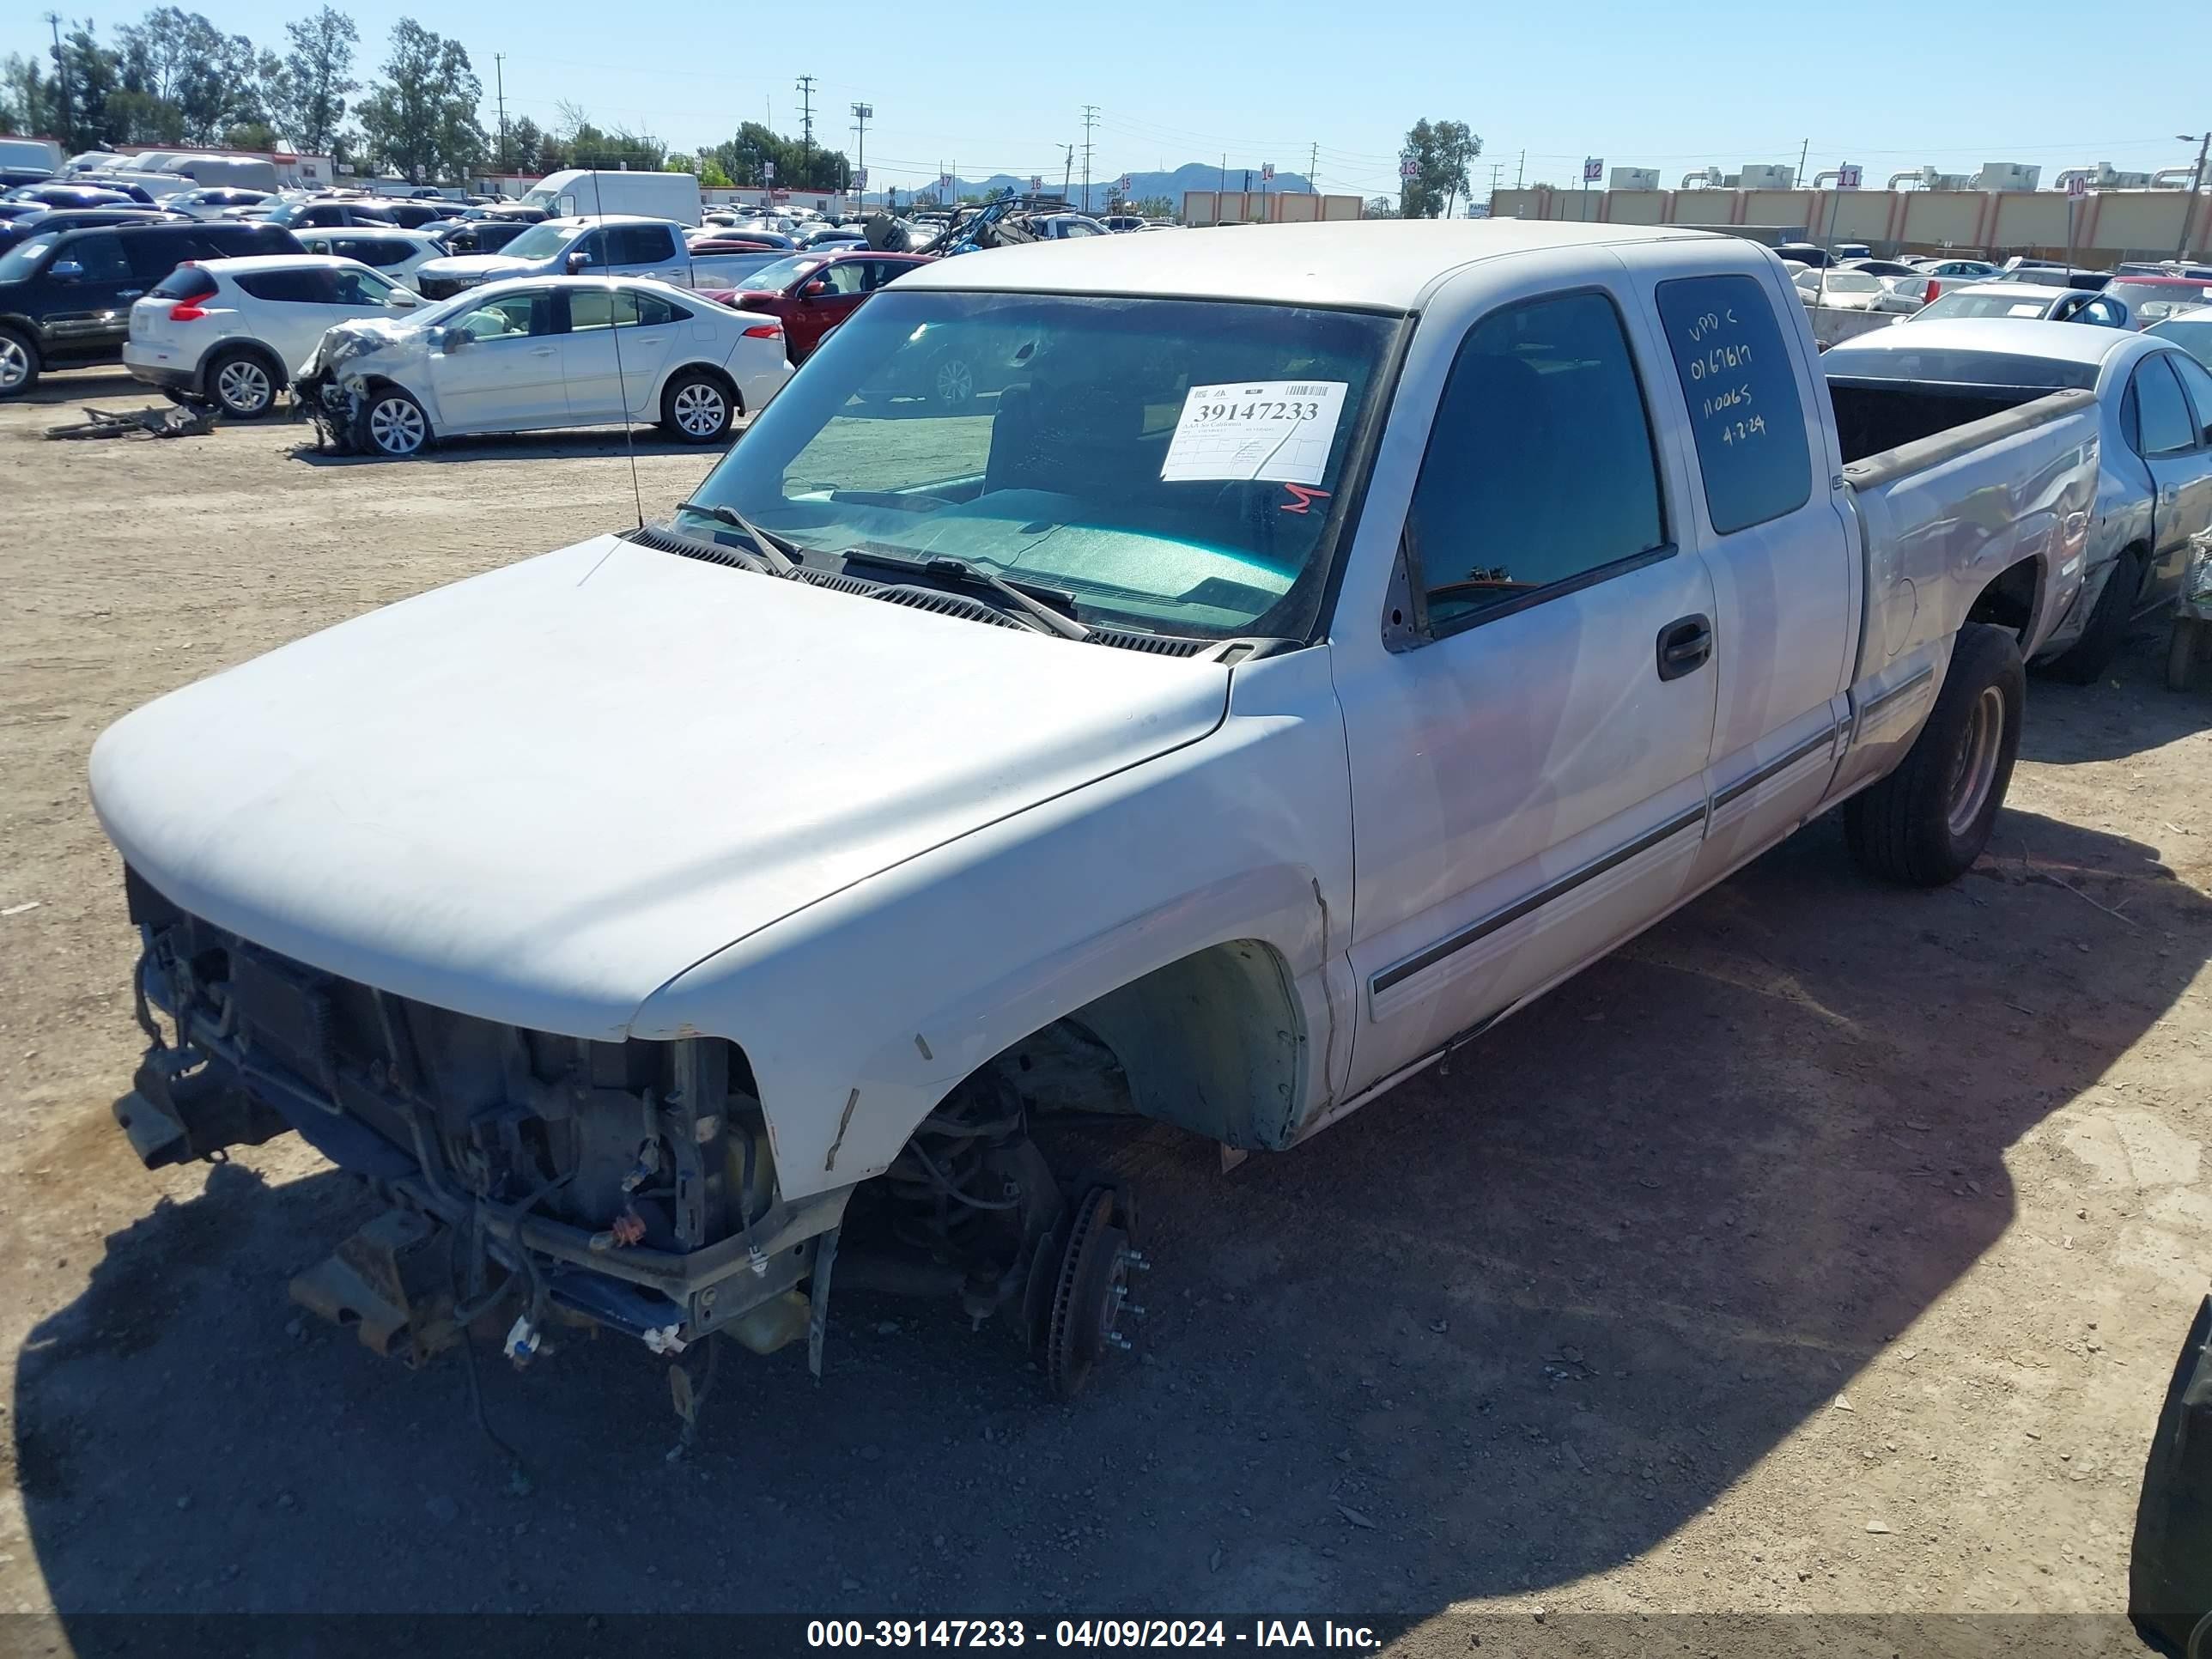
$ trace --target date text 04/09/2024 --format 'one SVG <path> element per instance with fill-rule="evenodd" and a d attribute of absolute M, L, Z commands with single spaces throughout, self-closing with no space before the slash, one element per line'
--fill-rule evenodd
<path fill-rule="evenodd" d="M 1327 1648 L 1369 1651 L 1381 1645 L 1381 1638 L 1369 1626 L 1301 1620 L 1255 1620 L 1243 1626 L 1220 1620 L 1060 1620 L 1048 1627 L 1019 1620 L 848 1620 L 809 1621 L 805 1636 L 811 1648 L 890 1648 L 912 1650 L 1039 1647 L 1062 1649 L 1254 1648 Z"/>

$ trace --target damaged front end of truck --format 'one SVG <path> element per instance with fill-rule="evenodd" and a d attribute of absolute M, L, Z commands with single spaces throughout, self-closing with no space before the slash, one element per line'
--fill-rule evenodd
<path fill-rule="evenodd" d="M 130 910 L 144 946 L 133 979 L 137 1017 L 150 1045 L 115 1115 L 148 1168 L 207 1158 L 294 1130 L 333 1164 L 362 1179 L 389 1207 L 289 1286 L 295 1301 L 413 1367 L 471 1336 L 499 1340 L 518 1365 L 538 1355 L 559 1326 L 605 1328 L 669 1355 L 720 1334 L 762 1355 L 806 1338 L 811 1368 L 820 1374 L 833 1265 L 842 1287 L 955 1300 L 978 1326 L 994 1314 L 1019 1321 L 1055 1390 L 1073 1394 L 1105 1349 L 1127 1346 L 1116 1328 L 1135 1254 L 1127 1192 L 1109 1182 L 1064 1189 L 1029 1134 L 1027 1108 L 998 1073 L 980 1073 L 944 1101 L 879 1180 L 789 1200 L 779 1191 L 770 1127 L 743 1049 L 721 1037 L 598 1041 L 524 1029 L 427 1005 L 291 961 L 191 915 L 126 870 Z"/>

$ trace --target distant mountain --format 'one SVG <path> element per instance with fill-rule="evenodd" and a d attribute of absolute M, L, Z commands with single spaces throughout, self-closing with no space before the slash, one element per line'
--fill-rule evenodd
<path fill-rule="evenodd" d="M 1179 210 L 1186 191 L 1248 188 L 1256 192 L 1263 187 L 1259 168 L 1230 167 L 1225 175 L 1218 164 L 1191 162 L 1170 171 L 1132 171 L 1127 198 L 1137 201 L 1162 197 Z M 1080 179 L 1069 179 L 1065 194 L 1071 205 L 1079 210 L 1104 213 L 1115 196 L 1112 186 L 1121 174 L 1094 173 L 1087 202 Z M 956 195 L 988 197 L 1009 188 L 1024 193 L 1030 188 L 1030 179 L 998 173 L 982 179 L 956 178 Z M 1310 187 L 1305 175 L 1279 171 L 1264 187 L 1272 192 L 1306 192 Z M 1042 190 L 1050 195 L 1061 193 L 1061 175 L 1042 176 Z M 898 191 L 902 205 L 911 200 L 914 191 L 902 187 Z M 871 191 L 869 200 L 881 201 L 881 194 Z"/>

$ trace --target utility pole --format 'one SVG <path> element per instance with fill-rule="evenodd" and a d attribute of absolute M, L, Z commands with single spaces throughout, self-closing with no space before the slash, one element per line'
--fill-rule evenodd
<path fill-rule="evenodd" d="M 797 80 L 796 88 L 802 98 L 803 172 L 811 177 L 811 101 L 812 89 L 817 78 L 811 75 L 802 75 Z"/>
<path fill-rule="evenodd" d="M 2186 259 L 2191 231 L 2198 211 L 2198 195 L 2203 185 L 2209 150 L 2212 150 L 2212 125 L 2202 135 L 2177 135 L 2185 143 L 2195 137 L 2200 146 L 2192 176 L 2188 199 L 2182 217 L 2182 226 L 2175 256 L 2177 260 Z"/>
<path fill-rule="evenodd" d="M 1525 167 L 1526 152 L 1525 148 L 1520 152 L 1516 165 L 1516 191 L 1522 188 Z"/>
<path fill-rule="evenodd" d="M 1075 145 L 1071 143 L 1065 146 L 1066 153 L 1064 166 L 1062 199 L 1065 200 L 1070 186 Z"/>
<path fill-rule="evenodd" d="M 1085 103 L 1083 106 L 1084 138 L 1083 142 L 1084 159 L 1083 178 L 1084 190 L 1082 212 L 1091 212 L 1091 179 L 1092 153 L 1091 132 L 1097 116 L 1098 106 Z"/>
<path fill-rule="evenodd" d="M 503 94 L 503 53 L 495 52 L 496 95 L 499 125 L 499 170 L 504 176 L 508 171 L 507 128 Z"/>
<path fill-rule="evenodd" d="M 60 16 L 58 13 L 51 11 L 43 15 L 43 21 L 48 21 L 52 31 L 53 50 L 60 100 L 61 136 L 68 148 L 74 149 L 69 83 L 66 61 L 62 50 L 59 31 Z"/>
<path fill-rule="evenodd" d="M 1795 177 L 1795 183 L 1802 189 L 1806 177 L 1805 169 L 1809 151 L 1809 138 L 1806 138 L 1801 144 L 1801 155 L 1799 166 Z"/>
<path fill-rule="evenodd" d="M 872 118 L 872 106 L 860 101 L 851 104 L 851 112 L 855 118 L 855 130 L 857 137 L 857 167 L 863 181 L 860 187 L 860 204 L 864 209 L 866 191 L 865 159 L 865 130 L 866 122 Z"/>
<path fill-rule="evenodd" d="M 1310 157 L 1308 174 L 1310 194 L 1318 194 L 1315 175 L 1317 169 L 1317 142 L 1310 145 Z"/>

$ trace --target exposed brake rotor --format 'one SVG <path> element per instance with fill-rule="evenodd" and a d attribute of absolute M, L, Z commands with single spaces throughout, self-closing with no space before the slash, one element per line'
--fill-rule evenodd
<path fill-rule="evenodd" d="M 1078 1203 L 1058 1265 L 1043 1345 L 1045 1373 L 1055 1395 L 1065 1400 L 1074 1396 L 1085 1385 L 1106 1347 L 1128 1348 L 1128 1341 L 1115 1328 L 1127 1296 L 1127 1280 L 1133 1259 L 1129 1232 L 1123 1224 L 1131 1218 L 1126 1202 L 1115 1187 L 1093 1186 Z"/>

